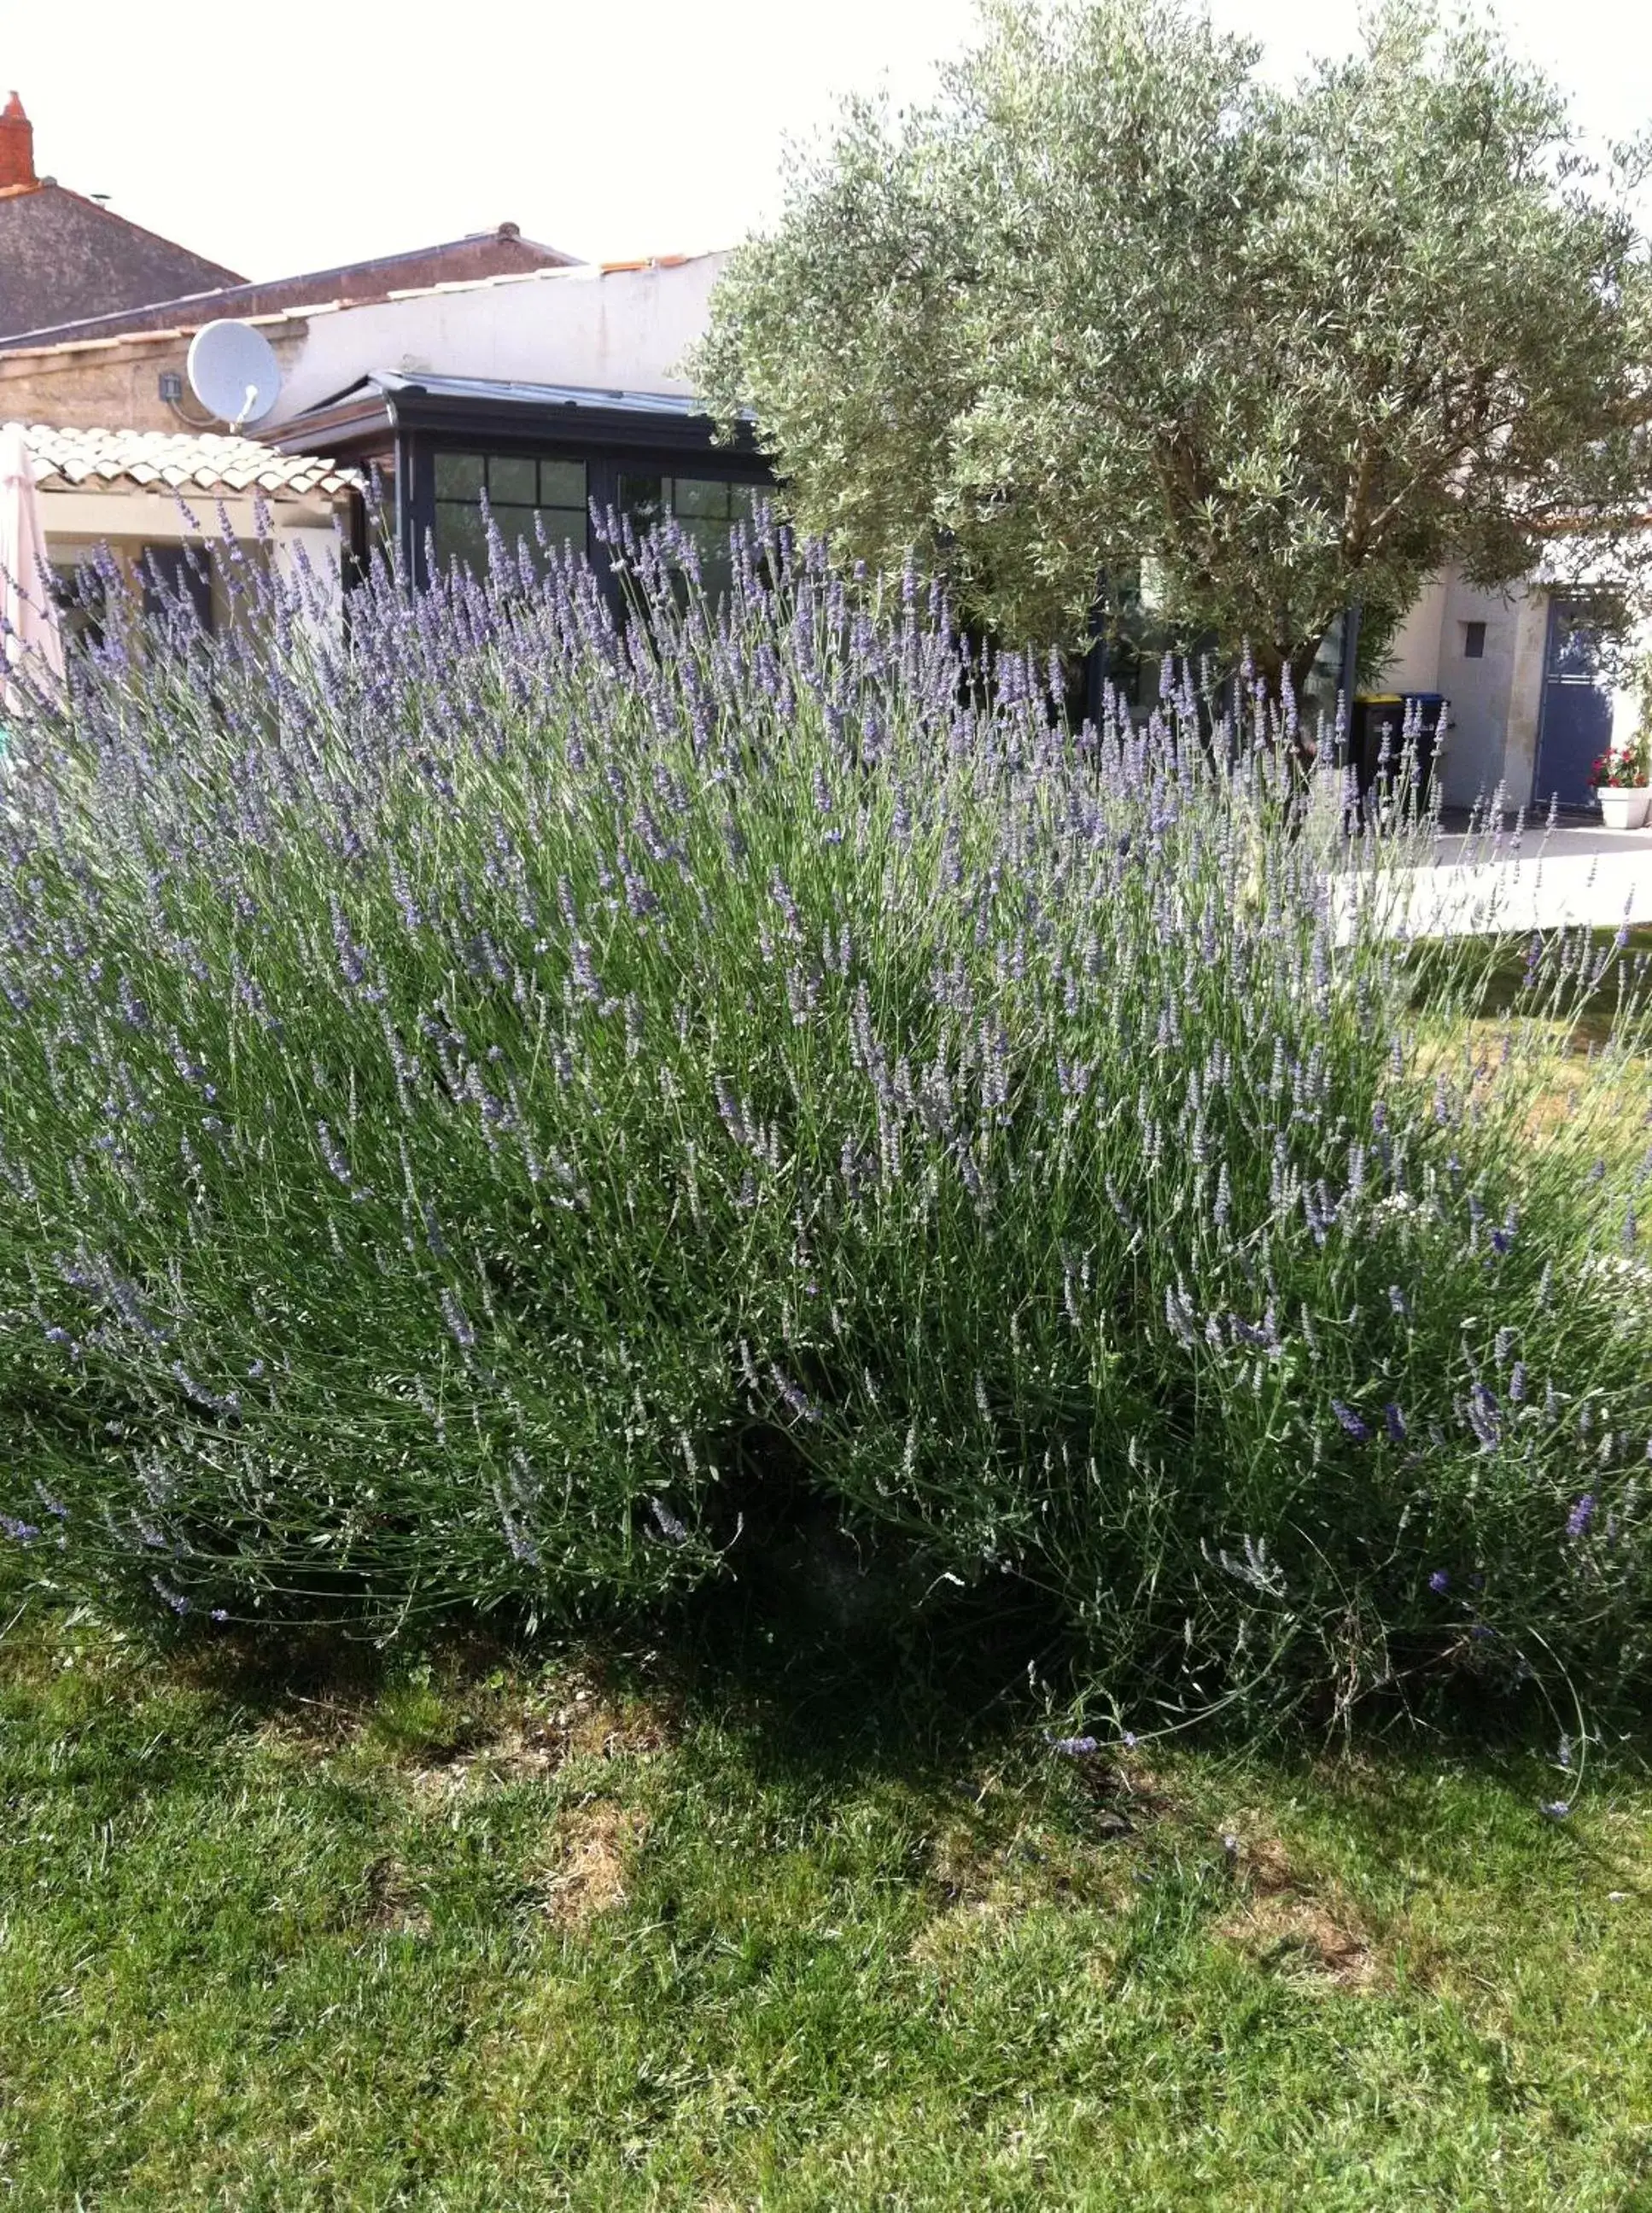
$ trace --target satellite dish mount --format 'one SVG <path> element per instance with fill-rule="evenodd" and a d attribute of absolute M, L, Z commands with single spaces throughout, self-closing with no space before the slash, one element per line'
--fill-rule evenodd
<path fill-rule="evenodd" d="M 273 351 L 261 332 L 246 322 L 222 319 L 203 326 L 192 339 L 186 359 L 186 376 L 194 396 L 210 413 L 229 424 L 233 433 L 263 419 L 272 409 L 280 393 L 280 372 Z"/>

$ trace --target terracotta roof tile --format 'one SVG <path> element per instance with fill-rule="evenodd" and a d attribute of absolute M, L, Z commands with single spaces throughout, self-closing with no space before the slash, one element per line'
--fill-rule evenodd
<path fill-rule="evenodd" d="M 37 485 L 47 490 L 96 489 L 105 485 L 162 486 L 211 493 L 243 492 L 256 488 L 274 499 L 316 496 L 335 499 L 360 484 L 357 473 L 320 455 L 281 454 L 250 438 L 210 432 L 62 428 L 46 424 L 20 424 L 32 454 Z"/>

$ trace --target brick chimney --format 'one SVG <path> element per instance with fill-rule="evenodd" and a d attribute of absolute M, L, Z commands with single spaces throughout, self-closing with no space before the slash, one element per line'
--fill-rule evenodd
<path fill-rule="evenodd" d="M 33 129 L 18 94 L 14 89 L 3 111 L 0 113 L 0 190 L 34 188 L 38 182 L 34 168 Z"/>

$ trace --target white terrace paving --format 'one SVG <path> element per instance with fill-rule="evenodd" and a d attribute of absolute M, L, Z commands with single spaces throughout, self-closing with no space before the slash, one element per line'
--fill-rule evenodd
<path fill-rule="evenodd" d="M 1393 883 L 1398 926 L 1418 936 L 1447 936 L 1573 927 L 1652 926 L 1652 828 L 1635 832 L 1610 832 L 1597 825 L 1545 826 L 1528 826 L 1519 838 L 1446 832 L 1438 838 L 1436 863 L 1397 872 Z"/>

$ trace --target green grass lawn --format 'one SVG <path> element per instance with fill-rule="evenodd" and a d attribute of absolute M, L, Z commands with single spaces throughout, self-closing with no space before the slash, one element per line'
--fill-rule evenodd
<path fill-rule="evenodd" d="M 1576 1787 L 1536 1750 L 1466 1755 L 1415 1735 L 1396 1750 L 1265 1755 L 1155 1747 L 1111 1761 L 1056 1755 L 1023 1704 L 950 1719 L 885 1673 L 858 1686 L 706 1675 L 646 1655 L 528 1661 L 471 1646 L 388 1676 L 348 1655 L 298 1655 L 278 1680 L 235 1648 L 162 1657 L 34 1604 L 0 1643 L 0 2203 L 16 2208 L 546 2208 L 850 2209 L 1625 2207 L 1652 2205 L 1652 1783 L 1629 1748 L 1596 1752 L 1570 1820 L 1538 1810 Z"/>

